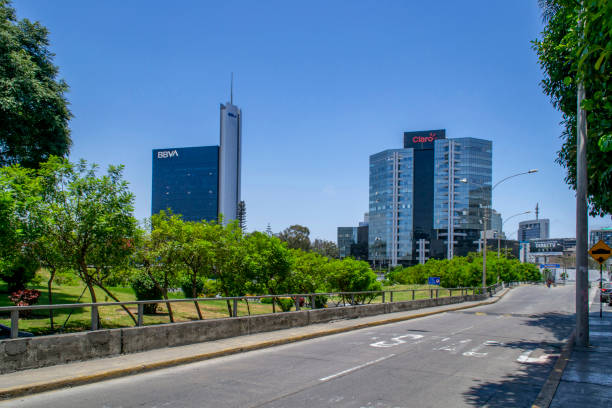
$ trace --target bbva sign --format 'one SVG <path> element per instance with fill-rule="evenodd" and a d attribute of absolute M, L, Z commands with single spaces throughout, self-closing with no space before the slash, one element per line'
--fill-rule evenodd
<path fill-rule="evenodd" d="M 169 150 L 166 151 L 158 151 L 157 158 L 160 159 L 175 157 L 178 157 L 179 155 L 176 149 L 171 151 Z"/>

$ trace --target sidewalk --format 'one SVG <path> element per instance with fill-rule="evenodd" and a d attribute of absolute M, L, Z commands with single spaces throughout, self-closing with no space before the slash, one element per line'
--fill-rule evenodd
<path fill-rule="evenodd" d="M 603 319 L 599 318 L 599 291 L 590 308 L 590 346 L 585 348 L 574 347 L 555 394 L 550 406 L 552 408 L 565 407 L 587 407 L 591 408 L 612 406 L 612 366 L 612 308 L 604 303 L 603 308 Z"/>
<path fill-rule="evenodd" d="M 369 327 L 397 322 L 446 312 L 465 309 L 497 302 L 511 289 L 505 289 L 486 301 L 468 302 L 456 304 L 349 320 L 340 320 L 327 323 L 227 339 L 124 355 L 113 357 L 28 370 L 0 375 L 0 400 L 9 398 L 104 380 L 213 358 L 248 351 Z"/>

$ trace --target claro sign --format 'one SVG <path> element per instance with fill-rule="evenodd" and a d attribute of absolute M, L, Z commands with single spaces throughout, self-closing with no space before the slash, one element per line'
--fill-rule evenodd
<path fill-rule="evenodd" d="M 159 159 L 163 159 L 175 157 L 178 157 L 179 155 L 177 151 L 178 150 L 166 150 L 164 151 L 158 151 L 157 154 L 157 158 Z"/>
<path fill-rule="evenodd" d="M 428 130 L 412 132 L 404 132 L 404 148 L 413 148 L 421 150 L 424 149 L 433 149 L 435 140 L 444 139 L 446 138 L 446 133 L 445 129 L 440 129 L 438 130 Z"/>
<path fill-rule="evenodd" d="M 415 136 L 412 138 L 412 142 L 415 143 L 421 143 L 432 142 L 438 138 L 436 133 L 430 131 L 429 136 Z"/>

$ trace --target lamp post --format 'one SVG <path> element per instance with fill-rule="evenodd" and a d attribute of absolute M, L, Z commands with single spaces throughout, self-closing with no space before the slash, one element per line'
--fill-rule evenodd
<path fill-rule="evenodd" d="M 487 216 L 486 211 L 487 207 L 484 207 L 483 222 L 483 263 L 482 282 L 483 294 L 486 287 L 486 262 L 487 242 L 487 238 L 486 234 L 487 228 Z M 507 180 L 521 175 L 530 174 L 538 172 L 538 169 L 531 169 L 525 172 L 522 172 L 508 176 L 502 179 L 492 186 L 491 192 L 500 184 Z M 486 186 L 482 185 L 480 187 L 481 189 Z M 459 181 L 466 180 L 463 179 Z"/>
<path fill-rule="evenodd" d="M 500 256 L 500 248 L 501 236 L 501 232 L 503 232 L 503 226 L 506 222 L 512 218 L 517 217 L 517 216 L 531 213 L 531 211 L 525 211 L 527 212 L 523 212 L 515 214 L 509 217 L 505 220 L 502 223 L 501 230 L 499 234 L 498 232 L 498 260 Z"/>

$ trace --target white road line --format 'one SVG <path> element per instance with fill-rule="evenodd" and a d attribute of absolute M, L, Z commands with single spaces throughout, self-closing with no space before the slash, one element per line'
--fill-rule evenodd
<path fill-rule="evenodd" d="M 469 326 L 469 327 L 462 329 L 459 330 L 451 333 L 451 335 L 455 335 L 468 330 L 474 327 L 475 326 Z"/>
<path fill-rule="evenodd" d="M 423 335 L 413 334 L 404 335 L 391 338 L 392 343 L 389 343 L 385 340 L 370 344 L 370 346 L 374 347 L 383 348 L 387 348 L 395 346 L 406 343 L 405 338 L 409 338 L 415 340 L 420 339 L 424 337 Z"/>
<path fill-rule="evenodd" d="M 517 359 L 518 362 L 523 363 L 545 363 L 548 361 L 549 355 L 545 354 L 537 358 L 529 357 L 534 350 L 530 350 L 523 352 Z"/>
<path fill-rule="evenodd" d="M 320 378 L 319 381 L 326 381 L 360 369 L 382 361 L 392 357 L 396 355 L 394 354 L 390 354 L 390 355 L 374 360 L 365 363 L 346 370 L 340 372 L 326 377 Z"/>

